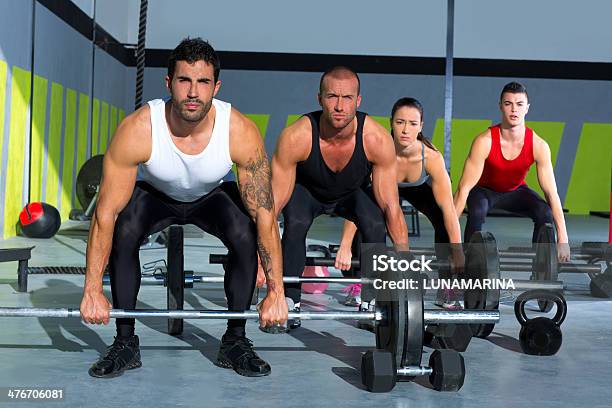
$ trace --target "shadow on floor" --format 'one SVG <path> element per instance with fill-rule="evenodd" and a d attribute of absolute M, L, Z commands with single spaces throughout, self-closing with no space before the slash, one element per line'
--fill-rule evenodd
<path fill-rule="evenodd" d="M 58 318 L 39 318 L 39 323 L 52 341 L 52 348 L 62 351 L 73 352 L 79 352 L 85 349 L 90 348 L 102 353 L 106 350 L 107 346 L 95 330 L 95 326 L 87 324 L 78 319 Z M 81 301 L 82 288 L 69 281 L 58 279 L 48 279 L 46 287 L 30 292 L 30 300 L 33 307 L 41 308 L 64 307 L 78 307 Z M 211 361 L 216 361 L 216 355 L 220 342 L 214 337 L 197 327 L 184 321 L 184 334 L 175 337 L 187 343 L 191 349 L 199 350 L 203 356 Z M 167 319 L 144 318 L 137 320 L 136 331 L 138 335 L 138 325 L 142 324 L 153 330 L 163 333 L 167 332 Z M 61 330 L 69 333 L 79 339 L 83 344 L 76 342 L 65 337 Z M 151 305 L 139 301 L 136 307 L 140 309 L 154 309 Z M 146 349 L 146 339 L 141 339 L 142 348 Z M 110 299 L 110 294 L 107 289 L 104 294 Z M 173 349 L 173 347 L 160 347 L 156 349 Z"/>
<path fill-rule="evenodd" d="M 507 350 L 521 354 L 523 354 L 520 344 L 519 340 L 513 337 L 496 332 L 494 332 L 488 336 L 486 340 L 496 345 L 497 346 Z"/>

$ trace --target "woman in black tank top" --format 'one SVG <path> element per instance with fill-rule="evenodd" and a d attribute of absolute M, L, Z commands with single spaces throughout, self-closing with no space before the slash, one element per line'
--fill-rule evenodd
<path fill-rule="evenodd" d="M 398 189 L 400 198 L 408 201 L 414 207 L 428 218 L 434 228 L 436 253 L 439 259 L 447 259 L 449 255 L 449 243 L 461 244 L 461 232 L 454 206 L 450 179 L 445 167 L 443 157 L 431 142 L 422 135 L 423 121 L 423 107 L 417 99 L 405 97 L 400 99 L 394 104 L 391 114 L 391 133 L 394 138 L 397 162 Z M 352 222 L 346 221 L 344 225 L 340 247 L 336 256 L 336 269 L 349 270 L 352 255 L 351 246 L 356 247 L 353 242 L 357 228 Z M 461 271 L 463 263 L 463 255 L 460 251 L 453 251 L 452 264 L 457 264 L 456 273 Z M 451 294 L 446 294 L 442 302 L 445 307 L 454 308 L 458 307 Z M 446 279 L 451 276 L 439 276 Z"/>

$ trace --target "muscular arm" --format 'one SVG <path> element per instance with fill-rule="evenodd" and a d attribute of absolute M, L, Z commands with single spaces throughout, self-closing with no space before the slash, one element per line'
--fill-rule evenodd
<path fill-rule="evenodd" d="M 534 158 L 536 165 L 537 175 L 540 186 L 544 192 L 545 198 L 551 208 L 553 217 L 557 228 L 558 243 L 568 244 L 568 237 L 562 207 L 558 193 L 551 159 L 550 149 L 547 143 L 540 138 L 534 135 Z"/>
<path fill-rule="evenodd" d="M 377 202 L 384 214 L 388 232 L 394 244 L 407 247 L 408 245 L 408 234 L 405 219 L 400 205 L 397 184 L 395 151 L 392 139 L 388 132 L 380 125 L 370 118 L 367 118 L 364 127 L 364 145 L 368 159 L 373 164 L 372 175 L 372 186 L 374 195 Z"/>
<path fill-rule="evenodd" d="M 151 145 L 151 133 L 149 107 L 145 106 L 125 119 L 118 128 L 104 157 L 102 179 L 99 190 L 96 208 L 92 218 L 86 254 L 86 263 L 85 292 L 92 291 L 102 293 L 102 279 L 111 250 L 115 223 L 119 214 L 127 204 L 132 194 L 136 179 L 138 164 L 149 159 Z"/>
<path fill-rule="evenodd" d="M 274 198 L 276 205 L 276 216 L 281 213 L 291 196 L 295 185 L 296 171 L 297 162 L 307 159 L 309 152 L 309 137 L 303 137 L 311 132 L 309 119 L 302 117 L 292 125 L 283 130 L 278 140 L 275 152 L 272 159 L 272 187 Z"/>
<path fill-rule="evenodd" d="M 464 166 L 463 172 L 456 192 L 454 196 L 454 204 L 456 213 L 458 217 L 462 214 L 470 191 L 476 185 L 482 174 L 485 161 L 489 153 L 491 144 L 490 131 L 487 131 L 476 138 L 473 143 L 469 154 Z"/>
<path fill-rule="evenodd" d="M 450 243 L 461 243 L 461 233 L 458 218 L 453 201 L 452 190 L 450 179 L 445 167 L 442 156 L 439 152 L 431 151 L 429 155 L 430 157 L 426 162 L 427 171 L 430 175 L 432 180 L 432 188 L 434 197 L 443 214 L 445 228 L 449 236 Z"/>
<path fill-rule="evenodd" d="M 230 127 L 230 154 L 237 167 L 238 173 L 238 183 L 242 201 L 256 225 L 258 254 L 265 274 L 269 292 L 275 293 L 284 299 L 284 293 L 282 277 L 282 260 L 278 227 L 276 220 L 271 184 L 271 171 L 261 136 L 255 124 L 233 109 Z"/>

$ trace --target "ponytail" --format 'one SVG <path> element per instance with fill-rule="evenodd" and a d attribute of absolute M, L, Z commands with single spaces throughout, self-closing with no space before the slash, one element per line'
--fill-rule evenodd
<path fill-rule="evenodd" d="M 421 141 L 424 145 L 433 150 L 437 152 L 438 150 L 429 139 L 424 136 L 422 132 L 418 132 L 420 133 L 417 136 L 417 140 Z"/>

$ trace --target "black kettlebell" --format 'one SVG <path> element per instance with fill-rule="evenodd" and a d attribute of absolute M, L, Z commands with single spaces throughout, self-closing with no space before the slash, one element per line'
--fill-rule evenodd
<path fill-rule="evenodd" d="M 534 290 L 525 292 L 518 296 L 514 305 L 514 309 L 517 320 L 522 326 L 519 336 L 520 344 L 522 349 L 525 354 L 534 355 L 555 355 L 560 348 L 562 343 L 562 333 L 560 327 L 566 317 L 567 311 L 567 304 L 562 294 L 543 290 Z M 551 319 L 547 317 L 540 317 L 528 319 L 526 315 L 525 308 L 526 303 L 531 300 L 548 300 L 555 303 L 557 307 L 555 316 Z"/>

